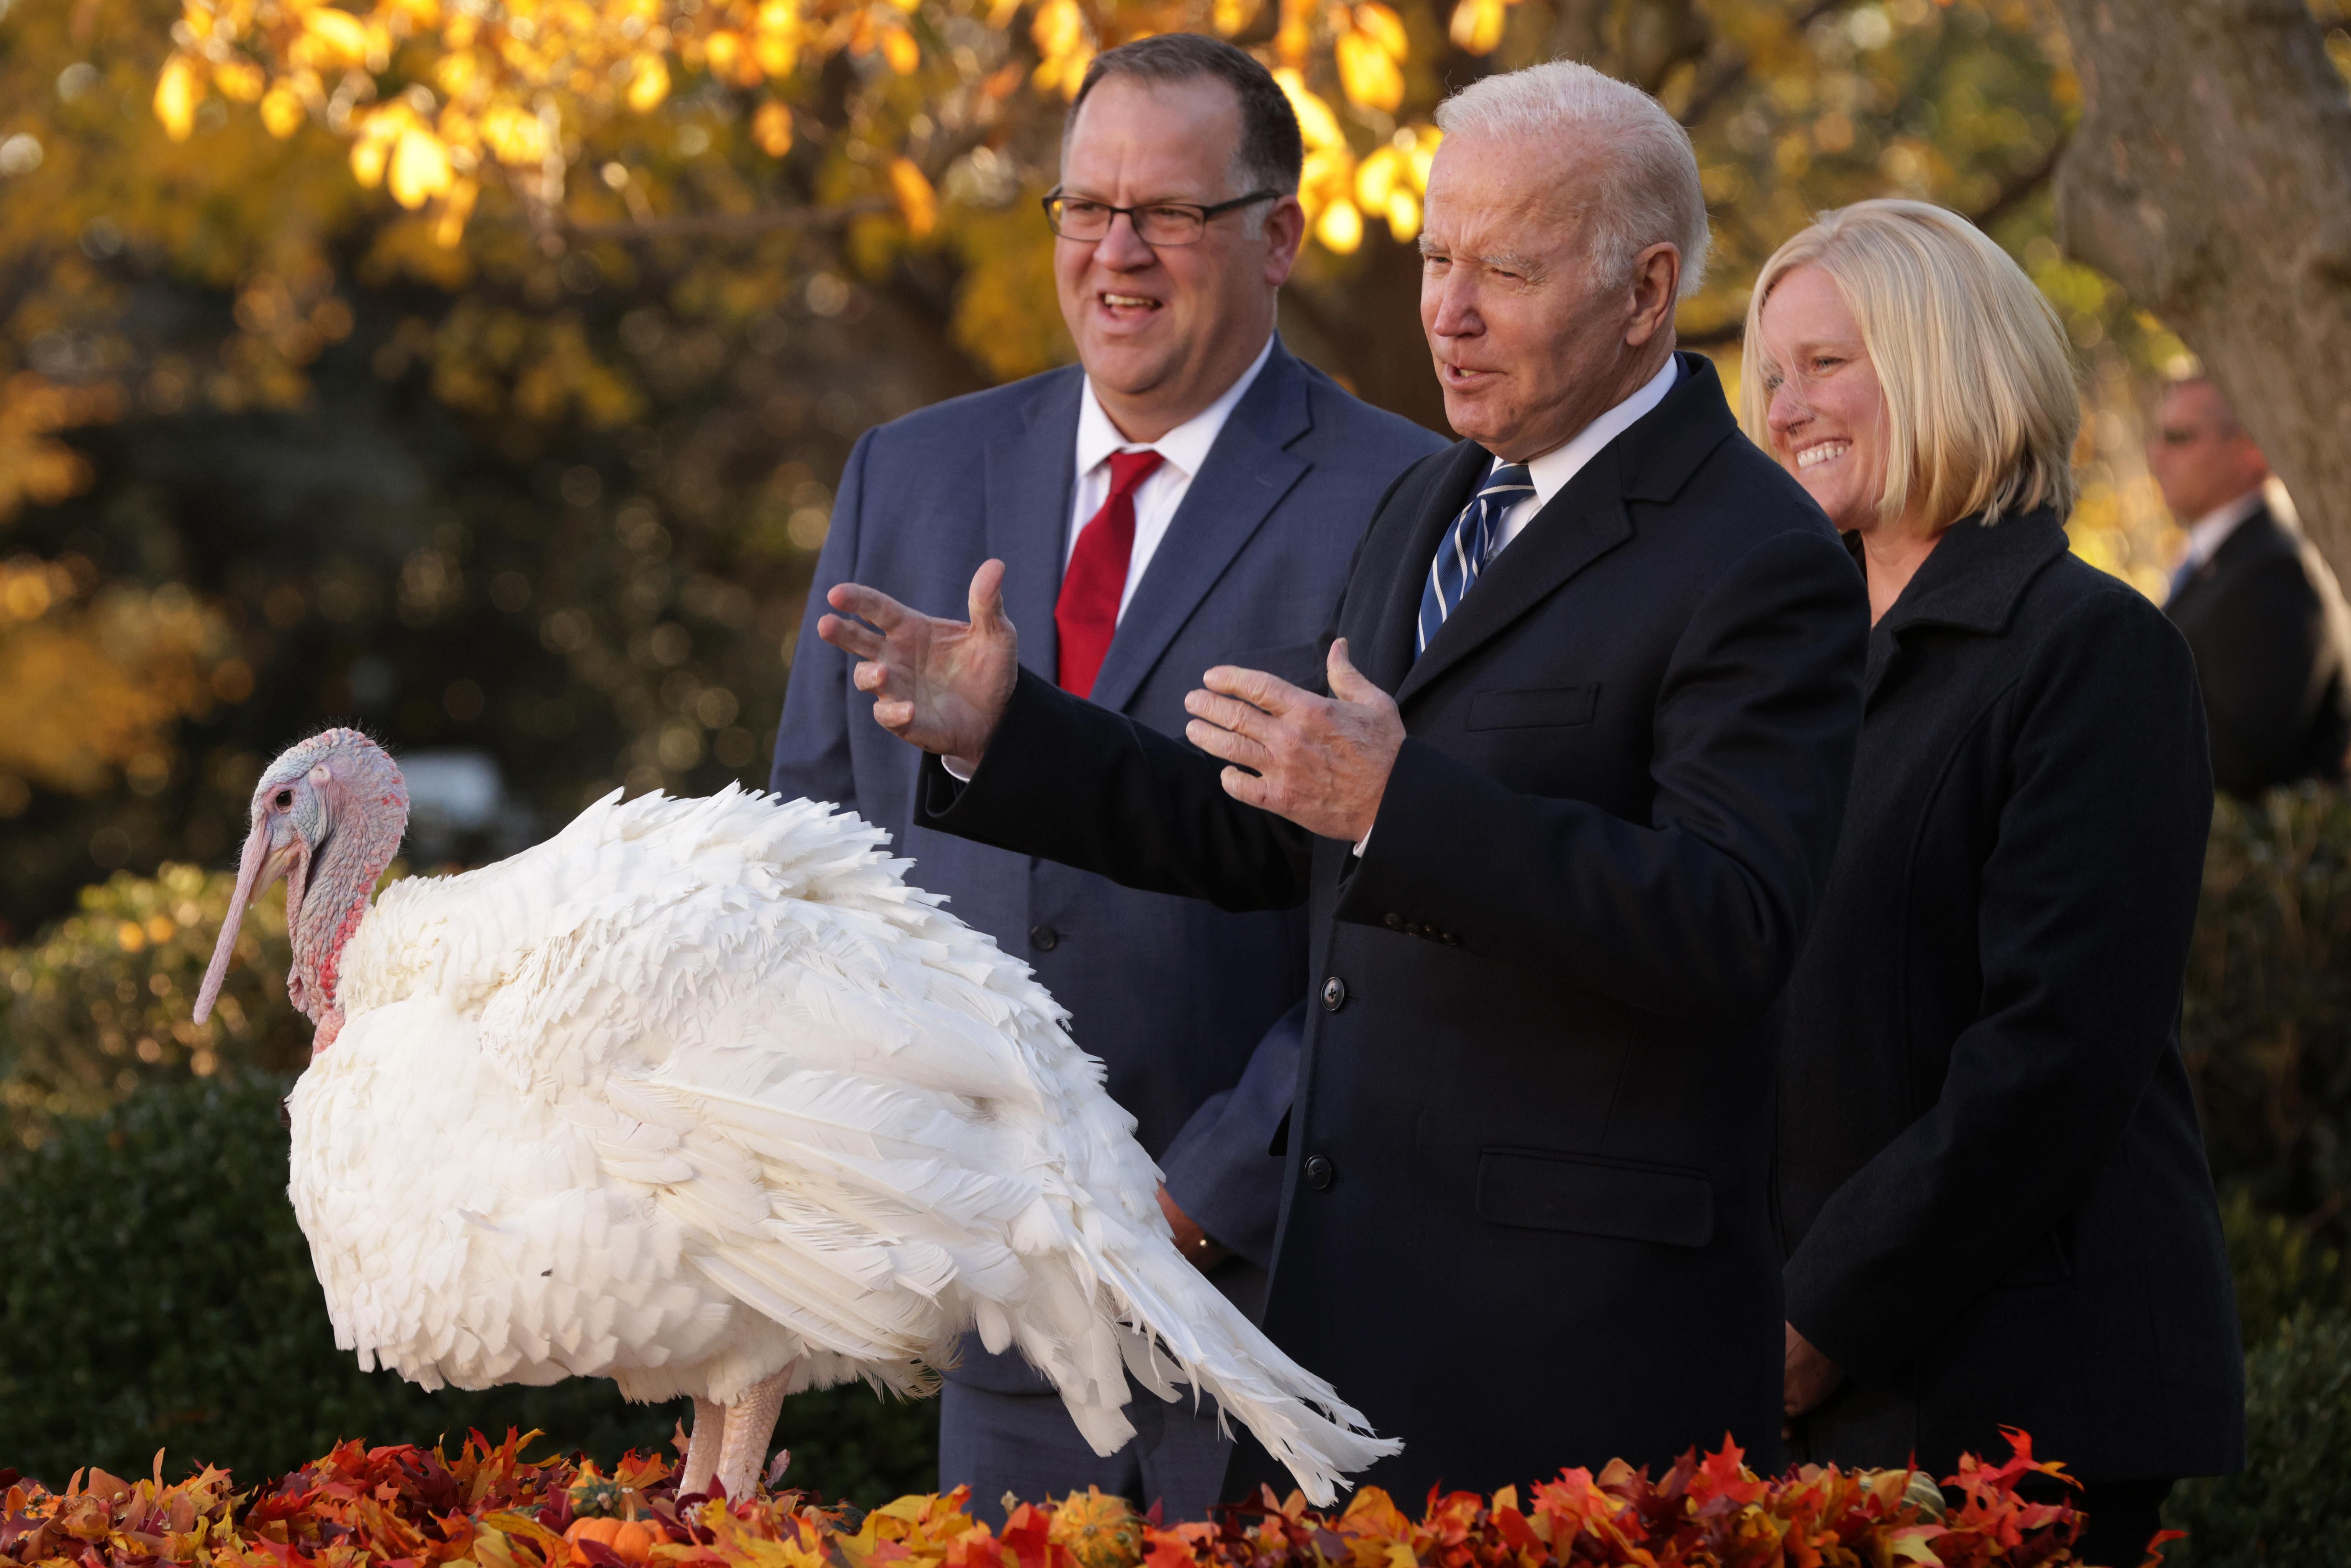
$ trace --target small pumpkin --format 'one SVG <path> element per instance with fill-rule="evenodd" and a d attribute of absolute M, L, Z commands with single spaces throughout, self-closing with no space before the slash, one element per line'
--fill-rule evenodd
<path fill-rule="evenodd" d="M 1102 1493 L 1098 1487 L 1090 1486 L 1084 1493 L 1071 1492 L 1054 1509 L 1049 1521 L 1049 1540 L 1068 1549 L 1082 1568 L 1136 1568 L 1144 1555 L 1144 1522 L 1122 1495 Z"/>
<path fill-rule="evenodd" d="M 643 1524 L 634 1521 L 623 1521 L 602 1516 L 576 1519 L 565 1532 L 565 1541 L 572 1545 L 569 1559 L 573 1568 L 590 1568 L 588 1556 L 580 1548 L 580 1542 L 594 1541 L 632 1568 L 646 1568 L 656 1537 Z"/>

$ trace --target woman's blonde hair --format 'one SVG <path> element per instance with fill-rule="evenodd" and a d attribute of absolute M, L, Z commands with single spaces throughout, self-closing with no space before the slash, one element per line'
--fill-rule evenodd
<path fill-rule="evenodd" d="M 1912 200 L 1875 198 L 1825 213 L 1773 253 L 1756 281 L 1748 308 L 1740 380 L 1742 423 L 1752 441 L 1771 450 L 1767 405 L 1783 372 L 1769 360 L 1759 328 L 1763 305 L 1778 281 L 1799 267 L 1816 266 L 1834 281 L 1856 319 L 1886 403 L 1888 461 L 1878 514 L 1890 520 L 1916 501 L 1938 528 L 1979 512 L 1988 525 L 2005 515 L 2048 507 L 2064 517 L 2076 497 L 2071 455 L 2082 416 L 2072 363 L 2057 314 L 2014 261 L 1976 226 L 1941 207 Z"/>

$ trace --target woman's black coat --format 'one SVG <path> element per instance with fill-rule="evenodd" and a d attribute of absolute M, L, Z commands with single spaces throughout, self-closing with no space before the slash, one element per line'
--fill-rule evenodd
<path fill-rule="evenodd" d="M 1799 1453 L 1855 1465 L 1921 1464 L 1947 1475 L 1963 1449 L 2004 1456 L 2001 1425 L 2026 1428 L 2037 1450 L 2091 1480 L 2190 1476 L 2242 1467 L 2241 1366 L 2231 1283 L 2177 1026 L 2212 799 L 2201 707 L 2187 646 L 2152 602 L 2069 555 L 2059 521 L 2043 512 L 1950 528 L 1871 634 L 1866 716 L 1838 856 L 1788 995 L 1775 1178 L 1790 1322 L 1849 1375 L 1844 1387 L 1799 1427 Z"/>

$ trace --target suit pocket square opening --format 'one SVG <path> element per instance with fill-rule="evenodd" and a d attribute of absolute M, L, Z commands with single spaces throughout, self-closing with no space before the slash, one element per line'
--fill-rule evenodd
<path fill-rule="evenodd" d="M 1470 731 L 1589 725 L 1594 716 L 1600 687 L 1597 683 L 1586 685 L 1475 693 L 1471 697 L 1467 726 Z"/>

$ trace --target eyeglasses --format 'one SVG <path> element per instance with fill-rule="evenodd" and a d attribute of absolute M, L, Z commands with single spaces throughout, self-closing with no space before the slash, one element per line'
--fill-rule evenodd
<path fill-rule="evenodd" d="M 1282 192 L 1262 190 L 1212 205 L 1165 202 L 1138 207 L 1120 207 L 1085 198 L 1066 196 L 1057 190 L 1044 197 L 1041 203 L 1050 225 L 1058 236 L 1092 244 L 1106 238 L 1117 215 L 1127 214 L 1137 236 L 1148 246 L 1181 246 L 1199 242 L 1209 220 L 1224 213 L 1281 195 Z"/>

